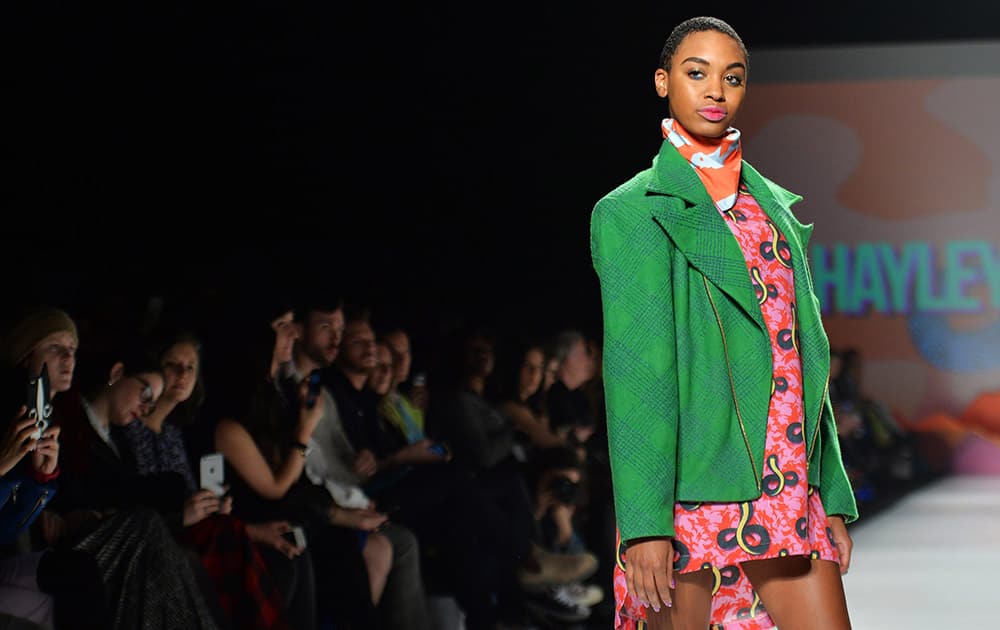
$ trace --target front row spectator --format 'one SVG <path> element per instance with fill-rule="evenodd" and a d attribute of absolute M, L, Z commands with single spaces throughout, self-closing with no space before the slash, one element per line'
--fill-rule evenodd
<path fill-rule="evenodd" d="M 201 379 L 201 341 L 191 333 L 180 333 L 168 341 L 159 353 L 159 361 L 166 379 L 163 393 L 147 415 L 127 425 L 124 431 L 141 474 L 175 471 L 184 477 L 190 492 L 197 488 L 194 469 L 190 463 L 215 450 L 196 439 L 191 447 L 185 445 L 182 427 L 190 429 L 195 436 L 203 432 L 201 426 L 210 424 L 199 413 L 206 394 Z M 309 555 L 280 534 L 291 530 L 291 524 L 276 517 L 261 520 L 245 519 L 246 507 L 231 491 L 229 497 L 233 507 L 231 513 L 240 517 L 241 523 L 279 589 L 285 618 L 294 630 L 316 628 L 316 607 L 312 564 Z M 253 571 L 247 571 L 247 577 L 253 577 Z M 215 521 L 228 520 L 217 517 Z"/>
<path fill-rule="evenodd" d="M 328 504 L 324 512 L 313 514 L 296 505 L 293 495 L 311 484 L 302 478 L 306 451 L 327 403 L 321 396 L 310 406 L 305 388 L 298 388 L 290 398 L 281 388 L 281 369 L 291 360 L 293 345 L 298 335 L 290 307 L 279 305 L 257 318 L 233 326 L 242 338 L 224 386 L 228 409 L 223 410 L 215 432 L 215 444 L 226 460 L 237 514 L 251 524 L 282 523 L 304 527 L 306 549 L 289 544 L 279 547 L 288 557 L 311 558 L 310 566 L 300 566 L 297 579 L 315 581 L 315 586 L 306 583 L 302 588 L 315 590 L 315 611 L 302 611 L 302 627 L 311 627 L 308 613 L 338 627 L 379 627 L 378 605 L 393 562 L 391 545 L 375 530 L 385 523 L 385 515 Z M 269 527 L 278 536 L 280 528 Z"/>
<path fill-rule="evenodd" d="M 38 517 L 25 550 L 42 554 L 38 567 L 38 587 L 54 596 L 54 627 L 58 630 L 66 628 L 106 628 L 122 630 L 140 627 L 159 630 L 183 627 L 198 630 L 218 629 L 189 560 L 157 511 L 136 507 L 109 511 L 89 505 L 59 504 L 68 485 L 89 483 L 74 466 L 67 464 L 64 447 L 60 452 L 58 488 Z M 77 343 L 76 325 L 66 313 L 53 308 L 37 308 L 24 313 L 10 329 L 3 346 L 4 366 L 18 374 L 3 383 L 5 391 L 25 392 L 26 375 L 36 376 L 44 362 L 51 377 L 53 402 L 58 403 L 72 387 Z M 57 408 L 53 416 L 54 427 L 61 425 Z M 66 433 L 64 426 L 58 437 L 63 440 Z"/>
<path fill-rule="evenodd" d="M 305 494 L 314 514 L 336 514 L 343 508 L 356 509 L 368 514 L 379 507 L 360 489 L 363 477 L 374 472 L 375 462 L 371 453 L 356 449 L 349 436 L 352 430 L 348 424 L 357 420 L 348 413 L 340 410 L 325 382 L 319 390 L 322 401 L 322 415 L 305 452 L 305 477 L 313 484 L 312 491 Z M 418 541 L 412 531 L 394 522 L 387 522 L 379 527 L 378 537 L 388 539 L 392 548 L 392 565 L 379 608 L 386 627 L 413 630 L 429 628 L 430 622 L 423 582 Z M 319 300 L 301 305 L 295 312 L 295 320 L 301 334 L 294 347 L 292 360 L 287 367 L 286 391 L 294 391 L 310 375 L 331 366 L 339 353 L 344 327 L 344 313 L 338 300 Z"/>

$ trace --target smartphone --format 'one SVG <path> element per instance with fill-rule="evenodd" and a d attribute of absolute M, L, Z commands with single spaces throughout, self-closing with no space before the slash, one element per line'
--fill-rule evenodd
<path fill-rule="evenodd" d="M 27 397 L 27 416 L 35 421 L 35 429 L 30 437 L 35 440 L 41 439 L 42 434 L 48 427 L 52 409 L 49 399 L 49 393 L 50 389 L 47 365 L 43 364 L 39 375 L 33 379 L 29 379 Z"/>
<path fill-rule="evenodd" d="M 300 526 L 293 526 L 291 530 L 282 534 L 285 538 L 291 542 L 297 547 L 301 549 L 306 548 L 306 540 L 303 528 Z"/>
<path fill-rule="evenodd" d="M 307 388 L 306 409 L 312 409 L 315 405 L 320 392 L 321 386 L 321 375 L 319 370 L 313 370 L 308 376 Z"/>
<path fill-rule="evenodd" d="M 205 455 L 200 458 L 200 488 L 210 490 L 217 496 L 221 496 L 225 494 L 225 490 L 223 486 L 224 480 L 224 459 L 222 453 L 214 453 Z"/>
<path fill-rule="evenodd" d="M 443 443 L 435 443 L 431 444 L 428 448 L 431 452 L 437 454 L 441 456 L 446 456 L 448 453 L 448 449 Z"/>

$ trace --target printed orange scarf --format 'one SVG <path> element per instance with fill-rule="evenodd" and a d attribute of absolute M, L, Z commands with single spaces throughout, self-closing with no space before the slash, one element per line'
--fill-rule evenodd
<path fill-rule="evenodd" d="M 710 142 L 695 138 L 674 119 L 666 117 L 661 124 L 663 136 L 689 161 L 703 183 L 709 195 L 721 212 L 734 207 L 737 196 L 742 162 L 742 150 L 740 140 L 740 131 L 732 127 L 728 129 L 726 135 Z"/>

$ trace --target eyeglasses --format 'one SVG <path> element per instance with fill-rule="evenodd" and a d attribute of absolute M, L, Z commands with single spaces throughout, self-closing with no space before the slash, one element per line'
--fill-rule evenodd
<path fill-rule="evenodd" d="M 155 393 L 150 383 L 143 378 L 137 375 L 132 377 L 140 383 L 143 387 L 140 393 L 140 402 L 142 405 L 149 406 L 153 404 L 156 398 Z"/>

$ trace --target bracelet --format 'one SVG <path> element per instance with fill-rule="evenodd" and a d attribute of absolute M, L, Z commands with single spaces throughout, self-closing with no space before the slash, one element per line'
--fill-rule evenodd
<path fill-rule="evenodd" d="M 43 484 L 47 483 L 59 477 L 60 473 L 60 468 L 59 470 L 58 464 L 52 473 L 43 473 L 37 470 L 33 470 L 33 476 L 36 482 Z"/>
<path fill-rule="evenodd" d="M 298 441 L 291 442 L 291 447 L 300 452 L 303 457 L 307 457 L 311 451 L 311 447 Z"/>

